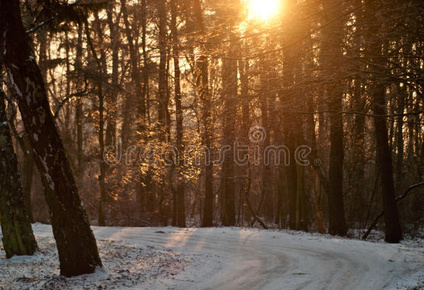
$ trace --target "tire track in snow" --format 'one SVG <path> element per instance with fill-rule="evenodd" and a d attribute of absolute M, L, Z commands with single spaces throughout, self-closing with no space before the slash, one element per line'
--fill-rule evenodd
<path fill-rule="evenodd" d="M 163 228 L 109 228 L 93 227 L 96 238 L 108 239 L 128 244 L 140 244 L 167 247 L 193 257 L 195 261 L 182 272 L 173 277 L 155 281 L 152 287 L 156 289 L 350 289 L 394 289 L 404 277 L 418 277 L 419 271 L 423 272 L 424 258 L 423 251 L 407 249 L 403 246 L 324 237 L 305 234 L 290 234 L 283 232 L 252 229 L 227 228 L 181 229 L 169 227 Z M 406 288 L 401 286 L 397 289 Z"/>

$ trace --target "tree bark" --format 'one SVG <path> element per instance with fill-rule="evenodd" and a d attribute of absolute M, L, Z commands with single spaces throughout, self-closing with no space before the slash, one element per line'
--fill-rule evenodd
<path fill-rule="evenodd" d="M 383 205 L 385 224 L 385 241 L 391 243 L 398 243 L 402 238 L 402 234 L 397 207 L 395 200 L 395 192 L 394 183 L 391 151 L 389 147 L 388 140 L 387 126 L 385 117 L 382 117 L 386 114 L 385 91 L 385 86 L 381 84 L 376 84 L 372 92 L 373 98 L 373 106 L 374 114 L 381 115 L 381 117 L 374 117 L 374 123 L 376 135 L 377 159 L 381 184 L 383 200 Z"/>
<path fill-rule="evenodd" d="M 34 160 L 33 155 L 28 139 L 26 132 L 21 137 L 19 134 L 13 122 L 16 116 L 16 111 L 14 107 L 12 116 L 9 119 L 9 124 L 11 131 L 12 136 L 14 136 L 16 140 L 20 147 L 23 154 L 22 171 L 21 178 L 22 176 L 22 187 L 23 191 L 25 208 L 31 223 L 35 222 L 34 221 L 32 211 L 31 200 L 31 196 L 32 186 L 34 174 Z M 9 105 L 13 105 L 13 103 L 9 103 Z"/>
<path fill-rule="evenodd" d="M 77 98 L 76 102 L 75 113 L 76 130 L 77 148 L 77 161 L 78 165 L 77 176 L 82 172 L 83 147 L 83 128 L 82 124 L 83 118 L 83 102 L 82 98 Z M 75 65 L 75 69 L 82 70 L 82 63 L 83 49 L 82 44 L 83 38 L 82 40 L 83 35 L 82 30 L 84 24 L 79 24 L 78 29 L 78 37 L 76 51 Z M 78 91 L 80 90 L 82 78 L 78 78 L 76 85 Z"/>
<path fill-rule="evenodd" d="M 108 95 L 107 126 L 105 136 L 105 146 L 112 146 L 116 144 L 116 131 L 117 123 L 116 119 L 117 113 L 117 97 L 119 90 L 118 76 L 119 46 L 120 37 L 118 30 L 118 24 L 120 20 L 120 17 L 117 17 L 116 22 L 113 21 L 113 9 L 114 3 L 110 2 L 106 12 L 107 12 L 107 21 L 110 33 L 111 38 L 112 54 L 112 72 L 111 77 L 112 91 Z"/>
<path fill-rule="evenodd" d="M 33 255 L 37 249 L 37 245 L 32 230 L 30 220 L 27 214 L 24 201 L 24 196 L 20 181 L 17 159 L 14 150 L 11 136 L 7 120 L 5 105 L 5 96 L 0 87 L 0 201 L 1 227 L 3 235 L 3 245 L 8 259 L 15 255 Z"/>
<path fill-rule="evenodd" d="M 237 86 L 237 61 L 230 59 L 223 59 L 222 72 L 223 87 L 224 111 L 224 146 L 231 146 L 231 150 L 227 151 L 225 155 L 222 167 L 223 207 L 223 212 L 222 221 L 224 226 L 235 226 L 235 175 L 234 150 L 232 149 L 235 141 L 235 128 L 236 108 Z M 230 49 L 228 56 L 230 56 L 234 53 L 234 49 Z M 234 48 L 234 43 L 229 44 Z"/>
<path fill-rule="evenodd" d="M 27 152 L 24 152 L 24 159 L 22 165 L 22 171 L 23 175 L 22 182 L 24 197 L 24 201 L 27 213 L 32 224 L 34 221 L 32 210 L 32 199 L 31 195 L 33 186 L 33 181 L 35 168 L 33 156 L 32 151 L 29 144 L 28 137 L 24 134 L 23 139 L 25 146 L 23 149 Z"/>
<path fill-rule="evenodd" d="M 298 110 L 297 93 L 294 87 L 299 79 L 301 66 L 300 60 L 298 52 L 303 50 L 300 43 L 296 43 L 295 41 L 301 31 L 301 27 L 292 25 L 294 11 L 298 10 L 297 1 L 291 0 L 286 2 L 292 14 L 287 16 L 287 35 L 289 43 L 295 43 L 295 45 L 287 48 L 284 52 L 283 60 L 285 64 L 283 69 L 284 77 L 284 84 L 286 91 L 284 98 L 285 100 L 282 111 L 282 129 L 280 134 L 284 136 L 278 136 L 279 142 L 286 145 L 289 150 L 291 163 L 283 170 L 284 165 L 280 165 L 279 184 L 287 184 L 288 202 L 289 225 L 290 229 L 299 230 L 296 220 L 296 216 L 298 212 L 298 205 L 297 200 L 298 196 L 298 174 L 297 165 L 293 158 L 301 136 L 302 132 L 300 124 L 301 120 L 295 112 Z M 284 177 L 282 170 L 286 173 Z"/>
<path fill-rule="evenodd" d="M 94 236 L 89 224 L 87 216 L 81 202 L 72 172 L 60 137 L 51 112 L 47 95 L 42 76 L 33 56 L 21 19 L 19 1 L 14 0 L 0 2 L 0 43 L 4 64 L 7 70 L 13 93 L 17 99 L 23 122 L 33 149 L 35 161 L 40 173 L 45 190 L 46 198 L 50 211 L 50 215 L 59 255 L 61 274 L 65 276 L 73 276 L 94 272 L 96 268 L 102 266 Z"/>
<path fill-rule="evenodd" d="M 167 96 L 167 71 L 166 67 L 167 61 L 167 40 L 166 42 L 167 34 L 166 7 L 166 0 L 159 0 L 157 3 L 157 8 L 159 16 L 159 49 L 160 53 L 159 70 L 159 78 L 158 113 L 158 128 L 162 138 L 160 139 L 165 140 L 166 127 L 167 107 L 168 103 Z"/>
<path fill-rule="evenodd" d="M 211 101 L 209 91 L 209 62 L 206 53 L 205 47 L 202 47 L 202 54 L 197 63 L 198 69 L 200 73 L 197 83 L 200 93 L 200 98 L 203 114 L 203 123 L 204 127 L 203 136 L 203 144 L 211 151 L 212 141 L 211 127 L 212 125 L 210 106 L 211 108 Z M 204 180 L 205 197 L 203 209 L 202 227 L 212 227 L 213 225 L 214 194 L 213 187 L 213 167 L 212 162 L 206 162 L 204 168 L 205 182 Z M 196 21 L 197 29 L 203 37 L 206 34 L 202 12 L 200 0 L 194 0 L 194 14 Z"/>
<path fill-rule="evenodd" d="M 385 227 L 385 241 L 391 243 L 398 243 L 402 238 L 402 233 L 397 206 L 395 200 L 395 191 L 391 150 L 389 146 L 388 133 L 385 114 L 386 116 L 386 79 L 380 70 L 386 65 L 385 60 L 382 56 L 382 43 L 375 39 L 378 34 L 379 24 L 375 20 L 377 16 L 376 13 L 378 8 L 373 1 L 367 1 L 367 6 L 366 10 L 368 19 L 373 19 L 368 33 L 369 41 L 367 56 L 371 58 L 371 61 L 374 65 L 373 69 L 377 69 L 380 71 L 373 71 L 374 77 L 370 92 L 372 105 L 375 117 L 374 121 L 376 140 L 377 158 L 378 170 L 380 178 L 382 192 Z"/>
<path fill-rule="evenodd" d="M 98 211 L 98 226 L 106 226 L 106 209 L 107 203 L 106 180 L 106 169 L 107 169 L 105 160 L 103 158 L 103 153 L 105 149 L 105 138 L 104 134 L 105 130 L 105 107 L 104 105 L 105 101 L 105 97 L 103 93 L 103 76 L 107 75 L 106 60 L 106 55 L 104 49 L 101 49 L 100 54 L 100 59 L 99 59 L 95 50 L 93 49 L 93 56 L 96 60 L 98 65 L 97 69 L 99 74 L 97 81 L 98 94 L 99 102 L 99 127 L 98 131 L 99 151 L 99 157 L 98 155 L 100 171 L 99 179 L 100 197 Z M 96 11 L 95 18 L 95 22 L 97 30 L 97 37 L 100 41 L 100 47 L 103 47 L 102 37 L 103 31 L 98 13 Z M 87 34 L 89 33 L 87 30 Z"/>
<path fill-rule="evenodd" d="M 185 214 L 185 201 L 184 194 L 185 192 L 183 171 L 184 155 L 183 132 L 183 121 L 182 100 L 181 87 L 180 83 L 181 75 L 179 59 L 179 43 L 177 25 L 177 0 L 171 0 L 171 30 L 173 42 L 174 75 L 174 79 L 175 89 L 174 94 L 176 114 L 176 146 L 180 157 L 177 165 L 177 178 L 176 182 L 177 186 L 176 191 L 176 199 L 172 202 L 176 203 L 176 216 L 177 226 L 182 227 L 186 227 Z"/>
<path fill-rule="evenodd" d="M 340 71 L 339 69 L 342 64 L 343 58 L 342 45 L 343 23 L 339 16 L 343 13 L 342 5 L 335 5 L 334 1 L 324 0 L 323 5 L 325 11 L 324 22 L 324 26 L 322 32 L 322 42 L 321 55 L 322 65 L 324 69 L 322 76 L 326 83 L 326 92 L 328 100 L 330 127 L 330 140 L 331 144 L 330 151 L 330 156 L 329 177 L 330 183 L 328 196 L 329 218 L 329 234 L 344 236 L 347 232 L 347 226 L 345 221 L 343 195 L 343 182 L 344 140 L 342 107 L 343 93 L 341 85 L 341 80 L 338 80 Z M 329 24 L 333 22 L 333 26 Z"/>

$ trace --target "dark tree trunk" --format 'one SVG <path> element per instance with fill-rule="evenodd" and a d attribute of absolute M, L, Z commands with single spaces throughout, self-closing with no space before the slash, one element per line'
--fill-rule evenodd
<path fill-rule="evenodd" d="M 23 140 L 24 138 L 25 147 L 22 149 L 25 150 L 24 155 L 22 166 L 22 170 L 23 176 L 22 181 L 25 207 L 29 218 L 31 222 L 34 222 L 34 219 L 32 211 L 32 206 L 31 197 L 33 181 L 34 173 L 34 169 L 35 169 L 33 156 L 32 151 L 29 144 L 28 137 L 24 135 Z"/>
<path fill-rule="evenodd" d="M 100 189 L 100 198 L 98 210 L 98 226 L 106 226 L 106 207 L 107 203 L 106 180 L 106 169 L 107 169 L 105 160 L 103 158 L 103 153 L 105 149 L 105 139 L 104 135 L 105 119 L 105 98 L 103 92 L 103 76 L 107 75 L 106 60 L 106 55 L 103 49 L 100 52 L 100 59 L 99 59 L 95 50 L 93 49 L 92 53 L 97 62 L 98 66 L 99 79 L 97 81 L 99 104 L 99 127 L 98 136 L 100 153 L 98 157 L 100 165 L 99 185 Z M 95 22 L 97 30 L 97 38 L 100 39 L 100 46 L 103 46 L 102 40 L 103 30 L 100 21 L 98 13 L 95 13 Z"/>
<path fill-rule="evenodd" d="M 353 222 L 357 221 L 360 228 L 362 228 L 365 217 L 365 211 L 362 209 L 366 208 L 365 169 L 365 124 L 366 126 L 365 115 L 359 113 L 364 112 L 365 104 L 365 99 L 363 96 L 362 84 L 360 80 L 355 80 L 354 97 L 354 110 L 360 114 L 355 115 L 354 140 L 352 147 L 354 164 L 354 170 L 353 177 L 354 175 L 353 203 L 352 216 Z"/>
<path fill-rule="evenodd" d="M 76 99 L 75 116 L 76 128 L 77 150 L 77 160 L 78 166 L 77 175 L 81 174 L 82 170 L 83 146 L 83 124 L 82 126 L 83 118 L 83 102 L 81 98 Z M 76 50 L 75 68 L 78 70 L 82 70 L 82 63 L 83 49 L 82 45 L 83 39 L 82 27 L 83 23 L 78 26 L 78 38 Z M 76 85 L 78 92 L 81 87 L 81 79 L 80 78 L 76 81 Z"/>
<path fill-rule="evenodd" d="M 242 145 L 249 145 L 250 116 L 250 111 L 249 107 L 251 98 L 249 92 L 249 61 L 238 60 L 240 61 L 238 63 L 240 75 L 240 81 L 241 93 L 238 99 L 241 104 L 242 109 L 241 132 L 241 136 L 240 140 Z M 245 212 L 248 210 L 247 201 L 250 192 L 251 180 L 250 172 L 251 170 L 250 165 L 251 167 L 250 161 L 248 165 L 240 166 L 241 175 L 245 176 L 241 182 L 239 198 L 239 213 L 238 211 L 239 219 L 239 225 L 244 225 L 245 216 Z M 244 43 L 243 48 L 244 53 L 248 53 L 248 47 Z"/>
<path fill-rule="evenodd" d="M 130 55 L 131 73 L 131 81 L 133 86 L 133 90 L 131 91 L 130 95 L 126 97 L 124 106 L 123 107 L 123 121 L 121 133 L 122 139 L 122 147 L 125 151 L 129 147 L 130 143 L 130 140 L 132 136 L 133 110 L 131 109 L 134 105 L 134 99 L 137 103 L 137 105 L 144 104 L 142 92 L 143 89 L 139 63 L 140 54 L 137 46 L 136 45 L 136 40 L 133 35 L 133 30 L 135 30 L 135 27 L 131 27 L 130 22 L 130 16 L 127 9 L 127 0 L 121 0 L 122 14 L 123 20 L 125 27 L 124 33 L 127 38 L 128 46 Z M 144 125 L 143 120 L 139 120 L 139 124 Z M 139 110 L 143 110 L 142 109 L 139 105 Z M 135 21 L 131 23 L 135 25 Z"/>
<path fill-rule="evenodd" d="M 17 255 L 33 255 L 37 249 L 37 245 L 32 231 L 31 224 L 26 211 L 23 192 L 18 171 L 18 162 L 14 150 L 11 135 L 9 130 L 5 108 L 5 97 L 4 92 L 0 90 L 0 201 L 1 227 L 3 235 L 3 245 L 7 258 Z"/>
<path fill-rule="evenodd" d="M 289 225 L 290 229 L 294 229 L 299 230 L 296 217 L 299 211 L 298 204 L 298 174 L 297 165 L 293 157 L 296 150 L 301 132 L 300 120 L 298 114 L 294 113 L 299 110 L 297 101 L 298 93 L 294 87 L 299 77 L 301 65 L 298 55 L 299 50 L 302 50 L 300 44 L 296 44 L 287 48 L 284 54 L 284 84 L 286 91 L 284 98 L 285 100 L 282 111 L 282 130 L 279 132 L 278 141 L 287 146 L 290 153 L 290 164 L 283 170 L 281 167 L 285 165 L 280 165 L 279 179 L 278 183 L 281 191 L 281 184 L 286 184 L 288 196 L 288 205 Z M 287 2 L 287 9 L 293 12 L 287 18 L 286 31 L 289 43 L 295 42 L 301 32 L 300 27 L 292 25 L 294 11 L 298 8 L 295 0 L 291 0 Z M 285 176 L 281 173 L 285 170 Z"/>
<path fill-rule="evenodd" d="M 398 243 L 402 238 L 402 234 L 395 197 L 395 192 L 394 183 L 391 151 L 388 144 L 388 137 L 386 121 L 385 117 L 382 117 L 386 114 L 385 91 L 385 86 L 381 84 L 376 84 L 372 92 L 373 98 L 373 106 L 374 114 L 381 116 L 374 117 L 374 122 L 376 134 L 377 160 L 381 184 L 383 199 L 383 205 L 385 224 L 385 241 L 391 243 Z"/>
<path fill-rule="evenodd" d="M 158 122 L 159 132 L 162 136 L 162 140 L 165 140 L 166 127 L 167 107 L 168 102 L 167 97 L 167 71 L 166 67 L 167 63 L 167 32 L 166 9 L 166 0 L 158 0 L 157 3 L 157 7 L 159 18 L 159 49 L 160 53 L 159 70 L 159 80 L 158 111 Z"/>
<path fill-rule="evenodd" d="M 204 114 L 204 125 L 203 140 L 205 147 L 212 151 L 212 133 L 211 135 L 212 125 L 211 114 L 210 110 L 211 102 L 209 92 L 209 64 L 208 60 L 206 56 L 202 56 L 198 63 L 200 68 L 201 78 L 200 92 L 202 105 Z M 213 177 L 213 165 L 211 160 L 207 160 L 204 167 L 205 181 L 205 195 L 203 215 L 202 224 L 203 227 L 213 227 L 214 200 Z"/>
<path fill-rule="evenodd" d="M 119 35 L 117 22 L 118 24 L 120 20 L 120 17 L 117 17 L 115 24 L 113 18 L 113 9 L 114 3 L 111 1 L 107 9 L 107 21 L 111 37 L 112 51 L 112 70 L 111 79 L 112 89 L 108 96 L 107 124 L 105 136 L 105 146 L 111 146 L 115 145 L 116 139 L 116 131 L 117 123 L 116 119 L 117 113 L 117 108 L 118 82 L 118 76 L 119 46 Z M 119 12 L 119 16 L 121 15 Z"/>
<path fill-rule="evenodd" d="M 223 89 L 224 111 L 224 146 L 231 146 L 231 149 L 225 153 L 222 168 L 222 183 L 223 193 L 222 197 L 223 207 L 223 212 L 222 221 L 224 226 L 235 226 L 235 173 L 234 152 L 233 147 L 235 140 L 235 128 L 236 108 L 237 86 L 237 61 L 230 59 L 223 59 L 222 71 Z M 234 52 L 234 49 L 230 49 L 230 53 L 227 55 L 231 56 Z M 234 47 L 234 43 L 232 41 L 230 46 Z"/>
<path fill-rule="evenodd" d="M 147 4 L 146 0 L 141 0 L 141 25 L 142 33 L 141 37 L 142 43 L 141 42 L 142 50 L 143 62 L 142 79 L 143 81 L 141 99 L 139 100 L 138 111 L 138 131 L 141 137 L 145 140 L 147 140 L 147 127 L 150 123 L 149 110 L 149 89 L 149 80 L 150 76 L 149 63 L 149 58 L 147 48 Z M 154 211 L 156 202 L 153 190 L 152 177 L 152 171 L 149 164 L 146 173 L 140 172 L 140 182 L 139 180 L 137 195 L 139 216 L 141 217 L 144 210 L 151 212 Z"/>
<path fill-rule="evenodd" d="M 102 84 L 99 84 L 98 91 L 99 89 L 99 134 L 98 134 L 100 154 L 99 156 L 100 168 L 99 182 L 100 190 L 100 199 L 98 211 L 98 226 L 106 226 L 106 212 L 105 214 L 107 200 L 106 183 L 105 185 L 106 179 L 106 165 L 105 160 L 101 157 L 103 157 L 103 153 L 105 149 L 104 138 L 104 98 L 102 90 Z"/>
<path fill-rule="evenodd" d="M 168 109 L 169 94 L 168 81 L 169 64 L 168 59 L 168 54 L 169 50 L 167 38 L 168 34 L 167 15 L 167 0 L 159 0 L 155 3 L 157 9 L 159 24 L 158 46 L 159 50 L 159 63 L 158 86 L 158 92 L 157 99 L 158 103 L 157 110 L 157 129 L 159 140 L 165 144 L 169 141 L 170 129 L 169 125 L 170 121 Z M 158 188 L 158 192 L 160 200 L 159 206 L 162 213 L 163 202 L 165 199 L 165 192 L 163 186 L 166 182 L 164 173 L 161 177 L 161 184 Z M 173 214 L 178 211 L 174 209 L 178 204 L 173 204 L 174 207 Z M 178 199 L 175 192 L 174 200 Z M 176 221 L 176 217 L 174 217 L 173 221 Z"/>
<path fill-rule="evenodd" d="M 324 70 L 322 75 L 326 83 L 326 90 L 328 101 L 330 128 L 330 140 L 331 144 L 330 151 L 330 156 L 329 177 L 330 183 L 328 196 L 329 218 L 329 234 L 344 236 L 347 232 L 347 226 L 345 221 L 343 197 L 343 171 L 344 151 L 343 138 L 344 140 L 342 107 L 343 91 L 342 92 L 341 82 L 339 69 L 342 64 L 343 58 L 342 44 L 343 24 L 342 20 L 340 16 L 343 12 L 342 5 L 334 5 L 334 1 L 324 0 L 323 5 L 325 11 L 324 20 L 324 27 L 322 31 L 322 38 L 321 59 Z M 328 24 L 333 22 L 333 25 Z"/>
<path fill-rule="evenodd" d="M 114 2 L 110 2 L 106 10 L 107 18 L 107 23 L 110 33 L 111 40 L 112 58 L 111 89 L 106 91 L 107 95 L 105 99 L 107 102 L 106 106 L 103 101 L 100 107 L 103 111 L 102 118 L 102 127 L 106 126 L 104 136 L 99 136 L 101 155 L 108 146 L 119 146 L 116 139 L 117 133 L 118 95 L 120 91 L 119 86 L 119 53 L 120 35 L 118 31 L 118 24 L 121 18 L 121 13 L 118 14 L 114 23 L 113 15 L 115 3 Z M 100 170 L 103 186 L 103 190 L 101 187 L 101 200 L 107 202 L 107 194 L 110 190 L 110 182 L 105 178 L 110 175 L 112 171 L 111 167 L 103 160 L 103 156 L 100 156 L 101 167 Z M 102 54 L 103 68 L 103 74 L 107 75 L 106 61 L 105 57 L 105 53 L 104 49 Z M 106 224 L 106 219 L 104 219 L 104 223 Z"/>
<path fill-rule="evenodd" d="M 404 170 L 404 145 L 404 123 L 403 119 L 404 119 L 403 113 L 405 108 L 405 101 L 407 94 L 405 84 L 403 87 L 398 86 L 397 89 L 397 113 L 401 114 L 397 117 L 396 128 L 397 128 L 396 135 L 396 143 L 397 151 L 395 163 L 396 167 L 395 168 L 395 188 L 398 191 L 402 190 L 403 184 L 405 179 Z"/>
<path fill-rule="evenodd" d="M 140 117 L 143 122 L 145 122 L 141 125 L 145 127 L 146 123 L 150 120 L 148 111 L 148 107 L 149 93 L 149 77 L 150 73 L 149 66 L 149 61 L 147 49 L 147 4 L 146 0 L 142 0 L 141 22 L 142 30 L 142 44 L 143 66 L 143 72 L 142 76 L 143 78 L 142 97 L 140 101 L 139 112 Z"/>
<path fill-rule="evenodd" d="M 337 96 L 332 98 L 329 102 L 330 118 L 330 138 L 331 142 L 329 175 L 330 185 L 330 191 L 328 195 L 329 217 L 329 234 L 344 236 L 347 232 L 347 226 L 345 222 L 343 196 L 343 162 L 344 158 L 343 141 L 342 102 L 341 97 Z"/>
<path fill-rule="evenodd" d="M 29 143 L 28 137 L 25 132 L 21 138 L 13 122 L 9 122 L 10 127 L 12 136 L 15 136 L 16 140 L 20 147 L 23 154 L 22 171 L 21 178 L 22 176 L 22 184 L 24 199 L 25 208 L 31 223 L 35 222 L 34 221 L 32 212 L 31 199 L 31 195 L 35 164 L 34 163 L 33 153 Z M 11 120 L 15 118 L 12 114 Z M 16 113 L 14 111 L 14 116 Z"/>
<path fill-rule="evenodd" d="M 262 127 L 265 131 L 266 137 L 261 144 L 255 144 L 262 146 L 264 151 L 269 148 L 271 136 L 270 135 L 272 126 L 271 121 L 271 112 L 272 106 L 270 93 L 269 91 L 272 86 L 269 80 L 273 77 L 266 67 L 268 59 L 264 56 L 261 60 L 261 74 L 260 79 L 262 92 L 259 96 L 260 108 L 261 106 Z M 262 185 L 261 192 L 262 196 L 261 198 L 262 202 L 260 203 L 261 207 L 258 210 L 258 214 L 263 215 L 268 223 L 273 222 L 274 204 L 273 200 L 274 196 L 273 187 L 273 179 L 271 167 L 271 162 L 264 162 L 262 165 Z"/>
<path fill-rule="evenodd" d="M 184 146 L 183 141 L 183 121 L 182 98 L 180 82 L 181 76 L 179 58 L 179 43 L 177 25 L 177 0 L 171 0 L 171 30 L 173 42 L 174 73 L 175 93 L 176 125 L 176 145 L 180 157 L 179 164 L 176 164 L 177 168 L 176 193 L 175 195 L 176 199 L 172 202 L 176 203 L 176 216 L 177 226 L 182 227 L 186 227 L 185 214 L 185 200 L 184 196 L 185 190 L 184 184 L 183 169 Z"/>
<path fill-rule="evenodd" d="M 72 276 L 94 272 L 96 268 L 102 266 L 94 236 L 89 224 L 87 216 L 81 202 L 72 172 L 60 137 L 52 116 L 47 95 L 41 74 L 30 48 L 29 42 L 24 30 L 20 14 L 19 0 L 0 1 L 0 43 L 4 64 L 7 70 L 14 96 L 17 98 L 23 122 L 33 149 L 35 161 L 40 173 L 45 190 L 46 199 L 49 206 L 53 232 L 57 245 L 60 263 L 61 275 Z"/>
<path fill-rule="evenodd" d="M 206 49 L 202 48 L 202 55 L 197 62 L 200 75 L 198 79 L 197 85 L 199 88 L 201 105 L 202 105 L 204 129 L 203 134 L 203 144 L 211 150 L 212 142 L 211 125 L 212 127 L 211 112 L 210 108 L 211 106 L 211 101 L 209 93 L 209 62 L 206 53 Z M 205 181 L 205 196 L 202 221 L 202 227 L 209 227 L 213 226 L 213 213 L 214 203 L 213 180 L 213 166 L 211 162 L 206 163 L 204 167 Z M 200 0 L 194 0 L 194 16 L 196 20 L 197 29 L 202 35 L 206 34 L 203 18 Z"/>
<path fill-rule="evenodd" d="M 402 238 L 402 232 L 399 219 L 398 211 L 395 199 L 395 190 L 392 160 L 392 153 L 389 145 L 388 132 L 385 115 L 386 115 L 386 78 L 380 69 L 386 66 L 386 61 L 382 56 L 382 45 L 381 40 L 375 38 L 380 28 L 377 21 L 374 20 L 377 15 L 378 7 L 374 1 L 367 1 L 366 12 L 367 18 L 373 22 L 369 28 L 368 35 L 369 39 L 367 55 L 371 60 L 373 64 L 373 69 L 379 69 L 374 72 L 374 77 L 370 92 L 373 110 L 375 115 L 374 122 L 376 138 L 377 158 L 378 169 L 381 185 L 383 201 L 383 207 L 385 223 L 385 241 L 391 243 L 398 243 Z M 384 72 L 389 75 L 389 72 Z"/>
<path fill-rule="evenodd" d="M 364 227 L 365 217 L 366 213 L 363 209 L 367 207 L 366 195 L 365 172 L 365 166 L 366 162 L 365 157 L 365 142 L 366 138 L 365 134 L 366 124 L 365 115 L 360 113 L 365 113 L 366 103 L 366 99 L 364 96 L 364 83 L 361 79 L 361 69 L 362 63 L 358 62 L 355 66 L 355 70 L 359 73 L 354 77 L 353 100 L 353 107 L 355 111 L 359 113 L 354 118 L 355 122 L 352 149 L 353 153 L 351 158 L 354 162 L 353 177 L 353 203 L 351 217 L 351 222 L 357 223 L 360 229 Z M 363 41 L 362 34 L 364 30 L 364 18 L 363 9 L 358 9 L 357 14 L 357 37 L 355 38 L 354 51 L 353 53 L 354 57 L 360 57 L 363 46 Z M 362 0 L 355 0 L 353 4 L 357 7 L 361 7 Z"/>

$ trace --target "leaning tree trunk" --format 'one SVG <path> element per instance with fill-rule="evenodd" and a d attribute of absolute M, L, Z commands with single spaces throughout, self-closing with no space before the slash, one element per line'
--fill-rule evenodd
<path fill-rule="evenodd" d="M 25 128 L 29 136 L 29 140 L 33 149 L 35 161 L 40 173 L 45 190 L 46 199 L 49 206 L 53 232 L 57 245 L 60 263 L 61 275 L 72 276 L 94 272 L 96 268 L 102 266 L 95 239 L 79 196 L 75 181 L 51 112 L 47 95 L 42 76 L 33 56 L 28 39 L 23 27 L 18 0 L 0 1 L 0 48 L 5 66 L 7 70 L 13 93 L 17 100 Z"/>
<path fill-rule="evenodd" d="M 27 213 L 29 218 L 32 224 L 34 221 L 34 217 L 32 211 L 32 204 L 31 193 L 33 186 L 33 181 L 35 172 L 35 166 L 33 158 L 33 154 L 30 148 L 28 137 L 25 135 L 23 138 L 23 143 L 25 146 L 21 149 L 25 150 L 23 159 L 22 170 L 22 184 L 24 196 L 24 202 Z"/>
<path fill-rule="evenodd" d="M 32 224 L 34 221 L 32 212 L 31 199 L 31 194 L 32 184 L 34 173 L 34 163 L 33 154 L 29 144 L 28 137 L 26 132 L 21 138 L 13 122 L 9 122 L 10 129 L 11 135 L 16 137 L 17 145 L 18 143 L 23 153 L 22 169 L 21 173 L 23 194 L 24 202 L 26 211 L 29 219 Z M 10 117 L 10 119 L 15 119 L 17 111 L 13 108 L 13 113 Z"/>
<path fill-rule="evenodd" d="M 23 191 L 21 185 L 18 170 L 18 165 L 7 120 L 5 108 L 5 94 L 0 90 L 0 208 L 3 238 L 3 244 L 7 258 L 17 255 L 33 255 L 37 248 L 37 246 L 25 207 Z"/>

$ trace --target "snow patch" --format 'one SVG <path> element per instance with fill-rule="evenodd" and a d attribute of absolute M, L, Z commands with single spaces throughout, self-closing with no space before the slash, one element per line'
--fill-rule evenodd
<path fill-rule="evenodd" d="M 103 264 L 103 268 L 97 267 L 94 273 L 68 278 L 60 276 L 59 261 L 56 249 L 56 245 L 49 226 L 37 224 L 33 226 L 40 250 L 33 256 L 22 256 L 9 259 L 0 258 L 0 288 L 9 289 L 133 289 L 148 288 L 156 280 L 165 279 L 183 270 L 190 260 L 182 258 L 180 253 L 164 247 L 155 247 L 138 242 L 134 243 L 112 239 L 96 239 Z M 44 230 L 48 231 L 45 235 Z"/>

